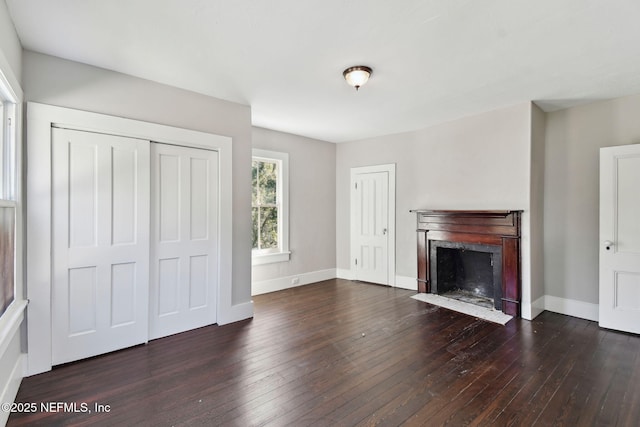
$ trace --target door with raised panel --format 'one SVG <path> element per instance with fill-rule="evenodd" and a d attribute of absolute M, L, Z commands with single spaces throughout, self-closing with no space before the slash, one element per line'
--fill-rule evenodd
<path fill-rule="evenodd" d="M 352 223 L 353 231 L 352 254 L 356 280 L 389 285 L 389 261 L 388 257 L 389 235 L 389 171 L 371 171 L 361 168 L 352 170 L 352 195 L 353 219 Z"/>
<path fill-rule="evenodd" d="M 218 276 L 218 153 L 214 151 L 151 143 L 152 165 L 151 269 L 150 274 L 150 339 L 157 338 L 216 323 Z"/>
<path fill-rule="evenodd" d="M 599 323 L 602 327 L 640 334 L 640 144 L 602 148 L 600 154 L 600 262 Z"/>
<path fill-rule="evenodd" d="M 52 361 L 54 365 L 93 356 L 146 342 L 148 337 L 149 204 L 149 141 L 67 129 L 52 128 L 52 324 Z"/>

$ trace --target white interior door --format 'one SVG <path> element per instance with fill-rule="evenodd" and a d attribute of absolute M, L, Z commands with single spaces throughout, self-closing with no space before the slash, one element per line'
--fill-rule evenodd
<path fill-rule="evenodd" d="M 390 172 L 386 170 L 379 171 L 368 168 L 354 168 L 352 172 L 352 265 L 356 280 L 388 285 L 390 284 L 389 275 L 390 268 L 389 255 L 389 244 L 394 241 L 390 238 L 390 208 L 389 204 Z"/>
<path fill-rule="evenodd" d="M 152 339 L 216 323 L 218 269 L 218 153 L 213 151 L 152 143 L 152 214 L 150 335 Z"/>
<path fill-rule="evenodd" d="M 52 361 L 54 365 L 92 356 L 146 342 L 148 337 L 149 171 L 149 141 L 87 132 L 53 128 L 52 133 L 52 260 Z"/>
<path fill-rule="evenodd" d="M 602 327 L 640 334 L 640 144 L 624 146 L 602 148 L 600 154 L 600 282 L 599 323 Z"/>

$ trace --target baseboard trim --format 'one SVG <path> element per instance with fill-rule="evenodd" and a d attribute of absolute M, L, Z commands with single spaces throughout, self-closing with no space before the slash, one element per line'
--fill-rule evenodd
<path fill-rule="evenodd" d="M 325 269 L 327 270 L 322 270 L 305 273 L 252 283 L 252 295 L 258 295 L 282 290 L 305 285 L 335 278 L 338 277 L 336 269 Z"/>
<path fill-rule="evenodd" d="M 8 378 L 0 396 L 0 402 L 5 403 L 13 403 L 18 392 L 22 380 L 26 362 L 26 354 L 22 354 L 17 359 L 12 370 L 9 378 Z M 0 425 L 4 426 L 7 422 L 11 411 L 0 410 Z"/>
<path fill-rule="evenodd" d="M 599 308 L 598 304 L 594 304 L 581 301 L 557 297 L 549 295 L 544 295 L 544 308 L 548 311 L 593 321 L 598 322 L 599 318 Z"/>
<path fill-rule="evenodd" d="M 521 308 L 521 317 L 527 320 L 533 320 L 545 310 L 588 320 L 598 322 L 599 318 L 599 305 L 581 301 L 557 297 L 549 295 L 545 295 L 533 301 L 530 305 L 523 304 Z M 396 275 L 396 287 L 411 290 L 417 291 L 417 282 L 415 278 Z M 351 271 L 347 269 L 336 269 L 337 277 L 342 279 L 351 280 L 355 280 Z"/>
<path fill-rule="evenodd" d="M 406 276 L 397 275 L 393 278 L 395 281 L 395 283 L 390 283 L 390 286 L 410 290 L 417 291 L 417 282 L 415 278 Z M 355 275 L 350 269 L 336 269 L 336 277 L 340 279 L 351 280 L 356 280 Z"/>
<path fill-rule="evenodd" d="M 598 305 L 575 300 L 562 298 L 548 295 L 544 295 L 534 301 L 529 305 L 522 303 L 521 312 L 522 318 L 526 320 L 532 320 L 545 311 L 548 311 L 561 314 L 598 322 Z"/>
<path fill-rule="evenodd" d="M 349 280 L 355 280 L 355 274 L 349 269 L 336 269 L 336 277 L 340 279 Z"/>
<path fill-rule="evenodd" d="M 530 316 L 527 320 L 532 320 L 534 319 L 543 312 L 545 311 L 545 296 L 542 296 L 531 303 L 530 308 Z"/>

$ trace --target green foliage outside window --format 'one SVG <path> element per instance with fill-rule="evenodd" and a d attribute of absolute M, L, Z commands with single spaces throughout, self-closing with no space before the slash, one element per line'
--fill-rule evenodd
<path fill-rule="evenodd" d="M 253 160 L 252 165 L 252 248 L 256 250 L 269 249 L 276 249 L 279 247 L 278 240 L 278 212 L 279 208 L 278 201 L 278 163 L 265 160 Z"/>

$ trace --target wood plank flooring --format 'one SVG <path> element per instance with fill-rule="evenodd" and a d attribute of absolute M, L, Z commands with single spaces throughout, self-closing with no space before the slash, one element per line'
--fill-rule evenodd
<path fill-rule="evenodd" d="M 411 299 L 413 292 L 338 279 L 255 297 L 255 318 L 222 327 L 212 326 L 157 340 L 145 345 L 70 364 L 24 380 L 15 401 L 32 403 L 51 402 L 75 403 L 81 412 L 85 403 L 92 413 L 61 411 L 12 414 L 8 426 L 36 425 L 221 426 L 437 426 L 441 425 L 558 426 L 640 426 L 640 337 L 601 329 L 596 323 L 546 312 L 533 321 L 512 320 L 504 327 Z M 95 404 L 109 405 L 109 413 L 95 413 Z"/>

